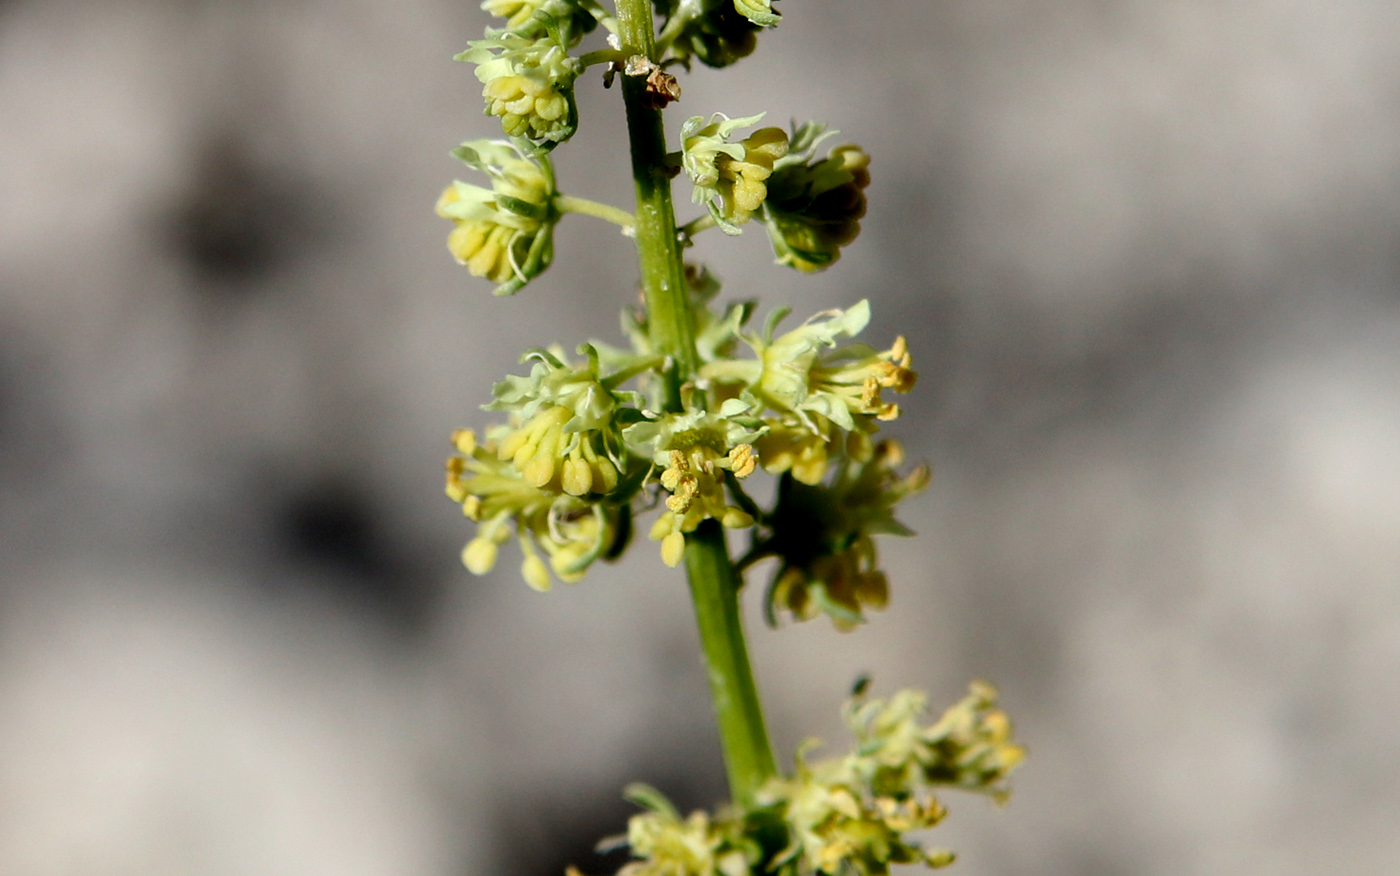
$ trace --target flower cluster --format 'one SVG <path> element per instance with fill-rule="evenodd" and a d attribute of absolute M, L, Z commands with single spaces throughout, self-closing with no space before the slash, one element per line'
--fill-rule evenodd
<path fill-rule="evenodd" d="M 821 313 L 791 331 L 774 337 L 784 312 L 775 313 L 759 335 L 744 329 L 751 307 L 740 303 L 718 313 L 709 307 L 718 285 L 705 271 L 691 271 L 692 303 L 703 365 L 680 413 L 657 412 L 643 393 L 623 388 L 630 379 L 652 377 L 668 360 L 651 352 L 644 318 L 623 317 L 635 351 L 585 343 L 578 351 L 586 359 L 571 364 L 560 350 L 530 350 L 531 372 L 496 383 L 488 410 L 506 413 L 509 423 L 489 430 L 490 461 L 466 453 L 455 461 L 449 490 L 473 518 L 485 521 L 469 566 L 476 572 L 488 569 L 486 541 L 497 545 L 507 537 L 506 520 L 527 533 L 525 551 L 538 542 L 550 556 L 560 578 L 572 581 L 605 550 L 601 543 L 635 514 L 659 504 L 660 513 L 648 531 L 669 566 L 680 563 L 688 535 L 708 519 L 730 529 L 753 529 L 752 559 L 775 557 L 779 561 L 766 604 L 772 622 L 782 609 L 801 621 L 825 612 L 840 629 L 849 629 L 888 600 L 888 583 L 878 564 L 874 535 L 910 533 L 892 515 L 896 503 L 928 483 L 926 466 L 900 476 L 903 453 L 896 441 L 873 442 L 879 423 L 896 417 L 900 410 L 881 393 L 909 391 L 916 378 L 902 337 L 885 351 L 850 342 L 870 321 L 868 303 Z M 781 476 L 776 503 L 766 512 L 747 496 L 741 481 L 760 468 Z M 601 525 L 560 540 L 560 521 L 578 522 L 595 508 Z M 509 495 L 511 514 L 472 514 L 487 488 L 499 507 Z M 753 350 L 755 358 L 733 358 L 737 341 Z M 574 546 L 567 561 L 555 561 L 565 541 Z"/>
<path fill-rule="evenodd" d="M 762 218 L 779 263 L 807 272 L 819 271 L 839 259 L 840 249 L 857 238 L 866 208 L 869 156 L 856 145 L 837 146 L 825 159 L 815 159 L 816 146 L 834 133 L 813 122 L 795 128 L 791 136 L 777 128 L 762 128 L 740 142 L 729 142 L 734 131 L 757 123 L 763 115 L 733 119 L 717 113 L 707 122 L 698 116 L 688 119 L 682 129 L 681 164 L 694 185 L 693 201 L 707 205 L 713 221 L 729 234 L 738 234 L 740 226 L 756 215 Z"/>
<path fill-rule="evenodd" d="M 624 792 L 625 797 L 647 811 L 630 818 L 626 836 L 604 841 L 602 848 L 626 845 L 638 859 L 624 866 L 617 876 L 750 876 L 749 859 L 756 856 L 757 846 L 745 841 L 736 819 L 727 813 L 713 819 L 706 812 L 698 811 L 683 819 L 673 805 L 657 790 L 641 783 L 633 783 Z"/>
<path fill-rule="evenodd" d="M 847 755 L 812 762 L 813 739 L 800 746 L 791 774 L 777 775 L 755 698 L 736 610 L 738 586 L 754 564 L 772 560 L 764 608 L 769 623 L 827 616 L 838 630 L 850 630 L 889 601 L 889 582 L 879 563 L 876 536 L 912 534 L 895 516 L 897 504 L 929 483 L 928 466 L 905 467 L 902 445 L 876 434 L 902 412 L 892 396 L 909 392 L 918 378 L 903 336 L 881 349 L 855 340 L 872 319 L 867 301 L 820 313 L 781 333 L 788 309 L 774 311 L 759 332 L 748 329 L 753 301 L 716 306 L 720 283 L 705 269 L 680 264 L 680 252 L 709 228 L 736 236 L 749 223 L 763 225 L 779 263 L 807 273 L 827 268 L 858 235 L 866 207 L 870 156 L 852 144 L 818 155 L 825 126 L 757 127 L 764 116 L 693 115 L 681 125 L 679 151 L 668 152 L 659 112 L 682 97 L 677 68 L 728 66 L 754 51 L 757 33 L 781 21 L 772 0 L 616 0 L 616 18 L 596 0 L 482 0 L 481 7 L 498 21 L 456 58 L 475 65 L 486 107 L 509 139 L 465 142 L 453 155 L 489 178 L 489 187 L 454 181 L 440 196 L 436 212 L 453 223 L 447 248 L 471 273 L 495 283 L 498 296 L 514 293 L 550 266 L 555 227 L 567 213 L 609 220 L 636 240 L 643 272 L 643 305 L 622 314 L 629 347 L 584 342 L 571 356 L 558 346 L 527 350 L 528 372 L 499 380 L 485 409 L 501 418 L 482 432 L 459 430 L 447 465 L 446 494 L 477 527 L 461 554 L 468 571 L 481 576 L 493 571 L 508 540 L 519 543 L 522 579 L 537 591 L 581 580 L 595 562 L 620 557 L 645 514 L 655 515 L 646 528 L 665 565 L 689 564 L 728 764 L 738 799 L 730 807 L 683 816 L 656 790 L 636 784 L 626 794 L 642 808 L 620 840 L 636 858 L 618 876 L 885 876 L 895 864 L 947 865 L 952 853 L 923 848 L 913 835 L 938 824 L 946 812 L 934 791 L 947 786 L 1006 798 L 1008 776 L 1024 756 L 990 686 L 980 684 L 936 722 L 926 722 L 924 695 L 905 690 L 884 701 L 864 701 L 862 684 L 845 713 L 857 744 Z M 604 88 L 622 74 L 638 199 L 636 213 L 558 191 L 549 152 L 578 131 L 575 83 L 593 65 L 601 65 Z M 669 180 L 684 171 L 703 214 L 682 223 L 671 206 Z M 760 469 L 778 480 L 766 508 L 747 493 Z M 723 529 L 746 531 L 748 552 L 732 562 Z M 573 54 L 586 35 L 606 31 L 607 47 Z M 638 30 L 653 23 L 648 4 L 665 19 L 659 33 Z"/>
<path fill-rule="evenodd" d="M 763 115 L 733 119 L 717 113 L 707 122 L 700 116 L 691 117 L 682 126 L 682 165 L 694 185 L 693 202 L 706 205 L 714 221 L 728 233 L 735 234 L 761 207 L 767 196 L 766 180 L 772 175 L 775 162 L 788 153 L 788 134 L 777 127 L 761 128 L 739 142 L 728 142 L 734 131 L 757 123 Z"/>
<path fill-rule="evenodd" d="M 552 166 L 546 156 L 530 157 L 512 142 L 481 140 L 461 144 L 452 154 L 469 166 L 490 176 L 491 189 L 456 181 L 439 196 L 437 214 L 454 222 L 454 228 L 448 238 L 448 250 L 475 275 L 497 283 L 496 295 L 512 294 L 548 267 L 553 257 L 552 232 L 558 217 L 553 205 L 556 194 Z"/>
<path fill-rule="evenodd" d="M 628 428 L 627 437 L 632 446 L 651 448 L 653 461 L 664 467 L 658 481 L 669 494 L 665 501 L 665 509 L 650 530 L 650 539 L 660 541 L 663 561 L 672 568 L 680 562 L 684 548 L 684 537 L 706 519 L 715 519 L 728 528 L 747 528 L 755 523 L 753 515 L 728 501 L 724 493 L 727 474 L 742 479 L 754 471 L 758 463 L 751 442 L 762 431 L 761 423 L 747 414 L 748 404 L 732 400 L 721 407 L 716 415 L 700 409 L 640 422 Z"/>
<path fill-rule="evenodd" d="M 888 581 L 879 564 L 873 535 L 913 535 L 894 515 L 894 506 L 904 498 L 925 488 L 930 480 L 930 469 L 921 464 L 902 477 L 896 470 L 904 460 L 903 448 L 892 439 L 878 443 L 867 460 L 843 459 L 829 485 L 809 485 L 792 476 L 781 479 L 776 507 L 767 520 L 772 534 L 758 549 L 781 559 L 768 589 L 764 610 L 770 624 L 776 625 L 778 611 L 787 610 L 797 620 L 808 620 L 824 612 L 839 629 L 849 629 L 864 620 L 863 609 L 883 609 L 888 600 Z"/>
<path fill-rule="evenodd" d="M 989 684 L 980 681 L 971 683 L 968 694 L 932 725 L 920 724 L 927 707 L 927 696 L 917 691 L 903 690 L 886 701 L 862 702 L 859 696 L 846 706 L 846 719 L 856 738 L 861 777 L 876 794 L 898 796 L 919 785 L 951 787 L 988 794 L 1000 803 L 1009 799 L 1008 776 L 1025 759 L 1025 749 L 1013 741 L 1011 719 L 997 707 L 998 692 Z"/>
<path fill-rule="evenodd" d="M 528 377 L 510 376 L 494 386 L 495 399 L 485 409 L 509 411 L 511 422 L 488 430 L 488 441 L 479 444 L 473 431 L 459 431 L 454 437 L 459 455 L 448 460 L 447 493 L 478 526 L 478 534 L 463 551 L 464 564 L 475 574 L 486 574 L 495 565 L 498 546 L 509 538 L 512 523 L 525 558 L 521 576 L 536 590 L 549 590 L 549 577 L 535 547 L 543 549 L 556 576 L 567 582 L 579 581 L 594 560 L 615 555 L 625 544 L 631 521 L 630 501 L 647 469 L 624 448 L 621 435 L 624 424 L 637 415 L 640 399 L 637 394 L 616 388 L 636 373 L 627 370 L 601 375 L 598 354 L 587 344 L 579 351 L 587 357 L 582 363 L 568 364 L 559 350 L 531 350 L 524 358 L 534 364 Z"/>
<path fill-rule="evenodd" d="M 504 133 L 530 142 L 538 152 L 547 152 L 576 132 L 578 120 L 572 85 L 582 69 L 582 65 L 568 54 L 569 38 L 552 16 L 532 13 L 531 22 L 537 22 L 543 32 L 507 30 L 490 34 L 484 39 L 471 42 L 469 49 L 455 56 L 456 60 L 477 64 L 476 75 L 482 83 L 487 115 L 499 116 Z"/>
<path fill-rule="evenodd" d="M 794 775 L 767 781 L 748 810 L 724 809 L 713 815 L 698 811 L 683 819 L 665 797 L 645 786 L 630 787 L 628 797 L 647 810 L 630 819 L 626 841 L 638 860 L 623 867 L 618 876 L 736 876 L 758 872 L 792 876 L 821 873 L 830 876 L 885 876 L 896 863 L 943 867 L 954 860 L 950 851 L 925 849 L 909 834 L 938 825 L 947 811 L 934 793 L 939 786 L 989 793 L 998 801 L 1006 799 L 1008 775 L 1024 757 L 1024 750 L 1012 741 L 1010 721 L 995 705 L 997 693 L 985 683 L 973 683 L 970 694 L 930 725 L 922 723 L 926 699 L 922 693 L 902 690 L 887 701 L 862 702 L 859 694 L 845 710 L 856 737 L 857 745 L 848 755 L 812 763 L 803 756 L 819 743 L 810 739 L 799 748 Z"/>
<path fill-rule="evenodd" d="M 511 376 L 493 386 L 494 401 L 484 409 L 508 411 L 517 425 L 505 432 L 498 450 L 501 460 L 509 460 L 531 486 L 575 496 L 605 495 L 616 490 L 626 464 L 618 415 L 624 406 L 639 407 L 640 395 L 617 389 L 620 375 L 600 376 L 599 357 L 591 345 L 583 345 L 579 352 L 587 356 L 585 364 L 565 364 L 560 350 L 531 349 L 523 360 L 534 364 L 527 377 Z M 623 372 L 621 381 L 632 375 Z"/>
<path fill-rule="evenodd" d="M 817 484 L 825 477 L 831 452 L 849 446 L 856 457 L 868 455 L 868 436 L 876 430 L 878 421 L 894 420 L 900 413 L 897 405 L 884 399 L 882 391 L 909 392 L 917 378 L 905 340 L 900 336 L 888 350 L 879 351 L 862 344 L 839 345 L 839 340 L 856 336 L 870 320 L 869 302 L 862 301 L 850 308 L 817 314 L 796 329 L 774 338 L 776 327 L 789 312 L 781 308 L 770 317 L 761 335 L 739 333 L 739 337 L 757 354 L 754 360 L 727 359 L 706 364 L 701 371 L 702 377 L 728 387 L 730 392 L 748 391 L 776 414 L 765 437 L 756 445 L 769 473 L 791 472 L 804 483 Z"/>
<path fill-rule="evenodd" d="M 789 153 L 775 164 L 763 216 L 778 262 L 805 272 L 821 270 L 838 260 L 841 247 L 853 241 L 859 233 L 859 222 L 866 210 L 865 190 L 869 184 L 869 156 L 856 145 L 843 145 L 831 150 L 827 158 L 815 160 L 815 151 L 820 142 L 835 133 L 816 123 L 808 123 L 793 131 Z"/>
<path fill-rule="evenodd" d="M 499 546 L 509 539 L 513 525 L 523 556 L 521 576 L 534 590 L 547 591 L 551 587 L 550 568 L 562 581 L 577 582 L 596 559 L 611 553 L 626 528 L 626 509 L 552 492 L 530 484 L 510 462 L 501 459 L 500 444 L 494 440 L 479 442 L 474 432 L 463 429 L 452 436 L 459 455 L 449 458 L 447 465 L 447 496 L 461 505 L 466 517 L 478 523 L 478 533 L 463 550 L 463 561 L 470 572 L 480 575 L 488 573 L 497 561 Z M 538 554 L 541 549 L 549 559 L 548 567 Z"/>
<path fill-rule="evenodd" d="M 560 33 L 560 42 L 571 48 L 584 36 L 596 28 L 597 24 L 610 18 L 600 5 L 590 0 L 483 0 L 482 9 L 495 16 L 506 19 L 506 27 L 500 30 L 513 32 L 525 38 L 536 38 L 548 32 L 550 23 L 554 23 Z"/>
<path fill-rule="evenodd" d="M 693 56 L 709 67 L 725 67 L 751 54 L 756 46 L 758 33 L 779 23 L 780 15 L 773 7 L 772 0 L 653 0 L 653 4 L 667 21 L 662 30 L 662 39 L 669 49 L 669 57 L 688 66 Z"/>

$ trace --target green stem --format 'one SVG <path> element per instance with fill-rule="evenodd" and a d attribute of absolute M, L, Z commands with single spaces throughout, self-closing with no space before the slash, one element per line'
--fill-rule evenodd
<path fill-rule="evenodd" d="M 602 63 L 622 62 L 628 57 L 620 51 L 612 49 L 604 49 L 586 53 L 578 57 L 580 68 L 584 69 Z"/>
<path fill-rule="evenodd" d="M 685 560 L 731 792 L 736 802 L 747 805 L 764 782 L 777 773 L 748 657 L 738 600 L 741 581 L 729 556 L 723 531 L 715 520 L 707 520 L 686 537 Z M 693 315 L 689 304 L 667 170 L 665 138 L 661 112 L 649 104 L 641 77 L 622 77 L 637 203 L 635 234 L 652 347 L 672 360 L 664 381 L 664 401 L 667 411 L 681 410 L 680 386 L 699 368 Z M 622 52 L 656 58 L 651 0 L 616 0 Z"/>
<path fill-rule="evenodd" d="M 687 223 L 680 228 L 680 234 L 685 238 L 690 238 L 699 233 L 712 228 L 717 227 L 717 221 L 712 214 L 707 213 Z"/>
<path fill-rule="evenodd" d="M 747 652 L 738 600 L 741 581 L 730 559 L 723 530 L 714 519 L 704 521 L 686 537 L 685 561 L 732 797 L 742 805 L 751 803 L 756 792 L 777 770 Z"/>
<path fill-rule="evenodd" d="M 558 195 L 554 199 L 554 206 L 560 213 L 573 213 L 591 216 L 621 226 L 628 234 L 635 225 L 635 219 L 632 214 L 613 206 L 574 196 Z"/>
<path fill-rule="evenodd" d="M 698 368 L 693 319 L 689 309 L 671 196 L 670 178 L 666 170 L 664 129 L 660 110 L 653 108 L 646 96 L 643 77 L 622 76 L 622 86 L 629 132 L 632 169 L 636 193 L 636 238 L 643 289 L 648 313 L 649 330 L 654 350 L 673 357 L 673 364 L 663 379 L 665 408 L 680 410 L 680 383 Z M 629 55 L 652 57 L 654 50 L 651 0 L 616 0 L 622 51 Z"/>

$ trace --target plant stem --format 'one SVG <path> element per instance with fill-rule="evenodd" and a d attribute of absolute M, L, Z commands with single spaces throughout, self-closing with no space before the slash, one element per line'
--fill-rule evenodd
<path fill-rule="evenodd" d="M 741 806 L 752 802 L 755 792 L 777 771 L 748 657 L 738 599 L 741 580 L 730 559 L 723 530 L 714 519 L 704 521 L 686 537 L 685 561 L 732 796 Z"/>
<path fill-rule="evenodd" d="M 686 536 L 685 560 L 731 793 L 736 803 L 749 804 L 758 788 L 777 772 L 747 652 L 738 600 L 741 581 L 729 557 L 723 531 L 715 520 L 707 520 Z M 693 318 L 688 298 L 666 164 L 666 146 L 661 112 L 650 104 L 641 77 L 622 77 L 637 203 L 635 232 L 652 349 L 670 358 L 671 365 L 664 377 L 664 401 L 667 411 L 681 411 L 680 387 L 699 367 Z M 651 0 L 615 0 L 623 53 L 656 59 Z"/>
<path fill-rule="evenodd" d="M 559 195 L 554 198 L 554 206 L 560 213 L 573 213 L 587 215 L 607 221 L 622 227 L 625 233 L 629 233 L 636 223 L 632 214 L 613 206 L 574 196 Z"/>
<path fill-rule="evenodd" d="M 701 232 L 717 226 L 717 222 L 711 214 L 707 213 L 687 223 L 680 228 L 680 232 L 683 237 L 689 238 Z"/>
<path fill-rule="evenodd" d="M 605 49 L 586 53 L 578 57 L 580 67 L 584 69 L 602 63 L 619 62 L 625 60 L 626 55 L 618 50 Z"/>
<path fill-rule="evenodd" d="M 693 321 L 688 304 L 682 262 L 671 199 L 670 178 L 666 169 L 664 132 L 661 111 L 652 107 L 646 95 L 643 77 L 622 76 L 622 84 L 629 134 L 632 168 L 636 194 L 636 242 L 653 349 L 673 357 L 674 363 L 664 378 L 664 403 L 669 410 L 680 410 L 680 383 L 698 368 Z M 654 50 L 651 0 L 616 0 L 622 51 L 629 56 L 642 55 L 651 58 Z"/>

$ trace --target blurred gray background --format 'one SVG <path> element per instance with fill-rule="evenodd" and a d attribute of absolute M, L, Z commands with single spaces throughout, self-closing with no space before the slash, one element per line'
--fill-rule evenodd
<path fill-rule="evenodd" d="M 0 872 L 20 876 L 103 874 L 557 876 L 570 861 L 597 875 L 617 865 L 589 848 L 624 825 L 623 784 L 646 779 L 687 807 L 713 805 L 723 780 L 685 588 L 643 540 L 624 564 L 542 597 L 519 582 L 510 553 L 492 578 L 472 579 L 456 558 L 471 529 L 441 493 L 450 430 L 482 423 L 490 385 L 532 344 L 617 338 L 617 309 L 634 295 L 632 251 L 611 227 L 582 218 L 560 227 L 556 268 L 509 301 L 450 261 L 433 199 L 460 168 L 446 153 L 459 140 L 492 135 L 471 69 L 450 60 L 487 22 L 475 3 L 422 0 L 6 0 L 0 3 Z M 1394 2 L 783 1 L 784 22 L 740 68 L 686 77 L 679 116 L 720 112 L 828 120 L 875 156 L 864 235 L 829 272 L 808 279 L 773 265 L 761 232 L 699 244 L 732 294 L 811 311 L 873 298 L 872 343 L 908 333 L 922 378 L 891 431 L 936 469 L 935 485 L 904 512 L 921 537 L 884 546 L 895 590 L 891 609 L 851 636 L 820 622 L 769 632 L 751 615 L 754 658 L 781 757 L 809 733 L 845 745 L 836 708 L 858 672 L 873 673 L 877 692 L 918 685 L 950 704 L 973 676 L 995 680 L 1032 753 L 1009 809 L 950 796 L 951 817 L 929 840 L 961 851 L 961 875 L 1394 874 L 1400 852 L 1400 8 Z M 618 94 L 581 80 L 582 132 L 556 155 L 566 191 L 627 204 Z"/>

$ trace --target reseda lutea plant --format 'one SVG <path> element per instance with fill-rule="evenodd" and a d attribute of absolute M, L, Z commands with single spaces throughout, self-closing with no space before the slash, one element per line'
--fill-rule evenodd
<path fill-rule="evenodd" d="M 1007 776 L 1024 756 L 991 687 L 980 683 L 937 721 L 926 720 L 924 695 L 904 690 L 885 700 L 867 700 L 861 683 L 845 711 L 857 744 L 846 756 L 810 762 L 811 741 L 799 748 L 792 773 L 780 773 L 770 746 L 741 627 L 738 599 L 745 572 L 763 560 L 775 561 L 763 604 L 769 624 L 824 616 L 846 631 L 889 600 L 873 537 L 912 534 L 893 516 L 897 502 L 927 486 L 927 466 L 906 467 L 899 443 L 876 437 L 881 425 L 901 415 L 890 395 L 907 392 L 917 379 L 904 337 L 880 350 L 854 341 L 871 319 L 867 301 L 814 315 L 793 329 L 781 330 L 788 311 L 778 308 L 753 331 L 754 301 L 716 306 L 719 284 L 707 270 L 681 260 L 694 235 L 716 228 L 731 236 L 761 225 L 779 263 L 807 273 L 829 267 L 855 238 L 866 206 L 869 156 L 856 145 L 821 148 L 832 135 L 821 124 L 759 128 L 762 117 L 691 116 L 681 124 L 675 151 L 665 141 L 662 110 L 681 96 L 675 72 L 699 63 L 724 68 L 752 53 L 762 32 L 780 23 L 772 0 L 617 0 L 611 12 L 594 0 L 485 0 L 482 8 L 500 20 L 457 58 L 475 65 L 488 114 L 498 117 L 507 139 L 468 141 L 453 153 L 490 184 L 452 183 L 438 200 L 438 213 L 454 222 L 447 247 L 474 275 L 491 280 L 498 295 L 514 294 L 551 265 L 554 228 L 566 214 L 586 214 L 617 224 L 636 244 L 644 305 L 622 311 L 626 346 L 591 343 L 527 350 L 528 374 L 500 380 L 486 409 L 501 413 L 504 423 L 452 436 L 458 454 L 448 460 L 447 494 L 477 526 L 462 558 L 473 574 L 490 572 L 507 541 L 519 545 L 522 578 L 536 591 L 579 580 L 598 562 L 619 558 L 643 518 L 666 566 L 685 565 L 708 671 L 733 802 L 714 811 L 682 817 L 657 790 L 634 784 L 625 793 L 642 808 L 622 838 L 636 860 L 622 869 L 627 876 L 714 876 L 887 873 L 890 864 L 946 865 L 952 853 L 924 849 L 910 836 L 944 817 L 936 789 L 950 786 L 1005 797 Z M 580 125 L 573 92 L 582 73 L 597 66 L 605 87 L 621 80 L 637 206 L 633 212 L 560 192 L 549 155 Z M 671 197 L 671 180 L 684 173 L 701 214 L 678 227 Z M 778 478 L 775 503 L 761 508 L 744 486 L 760 469 Z M 747 532 L 749 549 L 731 559 L 724 529 Z M 601 36 L 596 50 L 578 50 L 590 33 Z"/>

